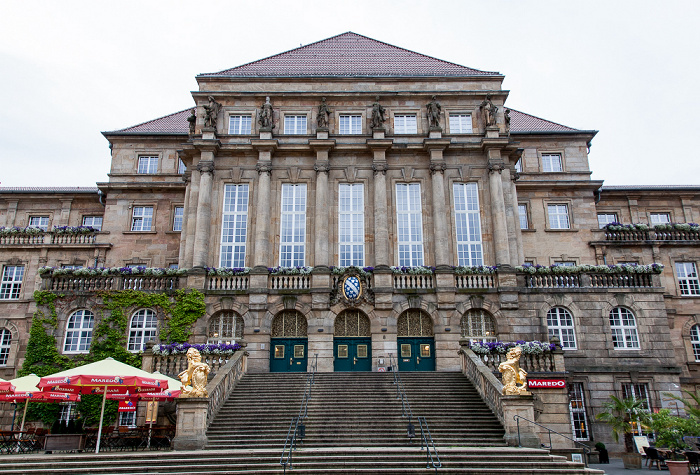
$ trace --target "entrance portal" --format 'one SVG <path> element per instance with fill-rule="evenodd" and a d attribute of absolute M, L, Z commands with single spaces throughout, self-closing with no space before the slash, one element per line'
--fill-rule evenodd
<path fill-rule="evenodd" d="M 420 310 L 408 310 L 399 316 L 397 323 L 398 367 L 400 371 L 435 371 L 434 339 L 433 334 L 433 323 L 431 318 L 424 312 Z"/>
<path fill-rule="evenodd" d="M 308 347 L 307 328 L 307 322 L 305 317 L 297 311 L 293 310 L 285 310 L 276 315 L 272 323 L 270 350 L 270 372 L 307 372 L 307 351 Z"/>
<path fill-rule="evenodd" d="M 334 371 L 340 372 L 349 371 L 371 371 L 372 367 L 371 348 L 371 334 L 369 318 L 358 310 L 345 310 L 336 317 L 334 328 Z"/>

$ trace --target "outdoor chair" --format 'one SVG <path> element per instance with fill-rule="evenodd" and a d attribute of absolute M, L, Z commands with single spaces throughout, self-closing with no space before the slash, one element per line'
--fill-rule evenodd
<path fill-rule="evenodd" d="M 661 470 L 661 464 L 664 464 L 665 458 L 659 454 L 656 448 L 650 447 L 643 447 L 647 458 L 646 465 L 649 469 L 654 464 L 656 464 L 658 470 Z"/>
<path fill-rule="evenodd" d="M 689 467 L 692 473 L 700 473 L 700 454 L 697 452 L 689 451 L 685 453 L 685 454 L 689 462 Z"/>

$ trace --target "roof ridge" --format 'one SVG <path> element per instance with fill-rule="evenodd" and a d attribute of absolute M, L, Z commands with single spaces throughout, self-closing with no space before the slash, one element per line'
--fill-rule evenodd
<path fill-rule="evenodd" d="M 117 132 L 121 132 L 148 124 L 153 122 L 171 117 L 184 112 L 192 110 L 195 107 L 188 107 L 188 108 L 156 118 L 149 120 L 145 121 L 141 123 L 115 130 L 104 132 L 103 133 Z"/>
<path fill-rule="evenodd" d="M 582 129 L 578 129 L 562 124 L 546 119 L 536 116 L 532 114 L 526 113 L 519 110 L 504 106 L 504 108 L 532 118 L 543 121 L 562 127 L 569 129 L 573 131 L 581 130 Z"/>

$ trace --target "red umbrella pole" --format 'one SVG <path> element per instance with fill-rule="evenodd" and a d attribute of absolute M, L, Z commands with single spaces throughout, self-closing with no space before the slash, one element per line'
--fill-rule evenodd
<path fill-rule="evenodd" d="M 106 400 L 107 392 L 107 386 L 105 385 L 104 389 L 100 420 L 99 424 L 97 441 L 96 445 L 96 449 L 95 453 L 98 454 L 101 440 L 102 427 Z"/>

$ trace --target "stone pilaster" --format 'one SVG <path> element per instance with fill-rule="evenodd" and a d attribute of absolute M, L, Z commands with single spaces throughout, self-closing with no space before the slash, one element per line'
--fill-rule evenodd
<path fill-rule="evenodd" d="M 432 184 L 433 228 L 434 250 L 435 266 L 448 265 L 454 260 L 450 255 L 450 240 L 447 233 L 447 217 L 450 213 L 445 213 L 445 209 L 447 205 L 445 195 L 444 172 L 446 168 L 443 156 L 443 152 L 449 144 L 449 140 L 431 139 L 424 140 L 424 146 L 430 155 L 430 169 Z"/>
<path fill-rule="evenodd" d="M 194 169 L 191 173 L 190 183 L 188 187 L 189 193 L 186 210 L 187 216 L 186 222 L 183 225 L 183 233 L 185 233 L 185 241 L 184 260 L 181 267 L 186 268 L 191 268 L 193 264 L 194 247 L 195 243 L 196 226 L 197 206 L 199 195 L 200 173 L 198 169 Z"/>
<path fill-rule="evenodd" d="M 326 266 L 330 265 L 329 241 L 329 208 L 328 204 L 330 201 L 328 183 L 330 166 L 329 161 L 329 153 L 336 142 L 332 140 L 310 140 L 311 147 L 315 149 L 317 154 L 314 168 L 316 172 L 316 194 L 314 228 L 314 254 L 312 265 L 317 266 Z"/>
<path fill-rule="evenodd" d="M 507 225 L 503 187 L 501 176 L 504 167 L 502 163 L 498 163 L 490 159 L 489 162 L 489 179 L 494 240 L 493 241 L 497 265 L 506 264 L 510 264 L 510 251 L 509 247 Z"/>
<path fill-rule="evenodd" d="M 269 226 L 270 220 L 272 157 L 277 147 L 277 140 L 251 140 L 254 149 L 258 151 L 258 161 L 256 168 L 258 175 L 255 227 L 254 232 L 255 246 L 253 258 L 253 266 L 273 267 L 273 254 L 271 248 Z"/>
<path fill-rule="evenodd" d="M 386 152 L 393 144 L 392 140 L 373 139 L 367 141 L 368 145 L 374 152 L 373 168 L 374 172 L 374 244 L 374 262 L 375 266 L 379 266 L 383 265 L 390 266 L 392 262 L 389 245 L 388 212 L 386 181 L 387 162 L 386 161 Z"/>
<path fill-rule="evenodd" d="M 206 158 L 212 158 L 212 160 L 201 160 L 198 166 L 200 173 L 200 181 L 198 202 L 197 207 L 195 240 L 193 256 L 193 267 L 205 267 L 207 264 L 211 223 L 211 196 L 212 192 L 214 168 L 213 155 L 211 152 L 203 152 L 202 159 L 207 155 L 211 155 Z"/>
<path fill-rule="evenodd" d="M 183 218 L 182 227 L 180 237 L 180 244 L 178 260 L 178 268 L 186 268 L 185 263 L 185 252 L 187 244 L 187 227 L 189 219 L 190 196 L 191 194 L 191 173 L 186 173 L 182 178 L 186 185 L 186 188 L 184 201 Z"/>
<path fill-rule="evenodd" d="M 511 224 L 515 237 L 515 253 L 511 257 L 511 265 L 522 265 L 525 259 L 524 252 L 522 233 L 520 226 L 519 206 L 518 199 L 517 190 L 515 182 L 518 180 L 519 176 L 518 172 L 512 171 L 511 176 L 510 191 L 511 189 L 511 205 L 513 209 L 513 219 Z"/>
<path fill-rule="evenodd" d="M 59 219 L 54 222 L 53 227 L 60 226 L 69 226 L 70 224 L 69 219 L 71 208 L 72 203 L 73 199 L 61 199 L 61 210 L 60 214 Z"/>

